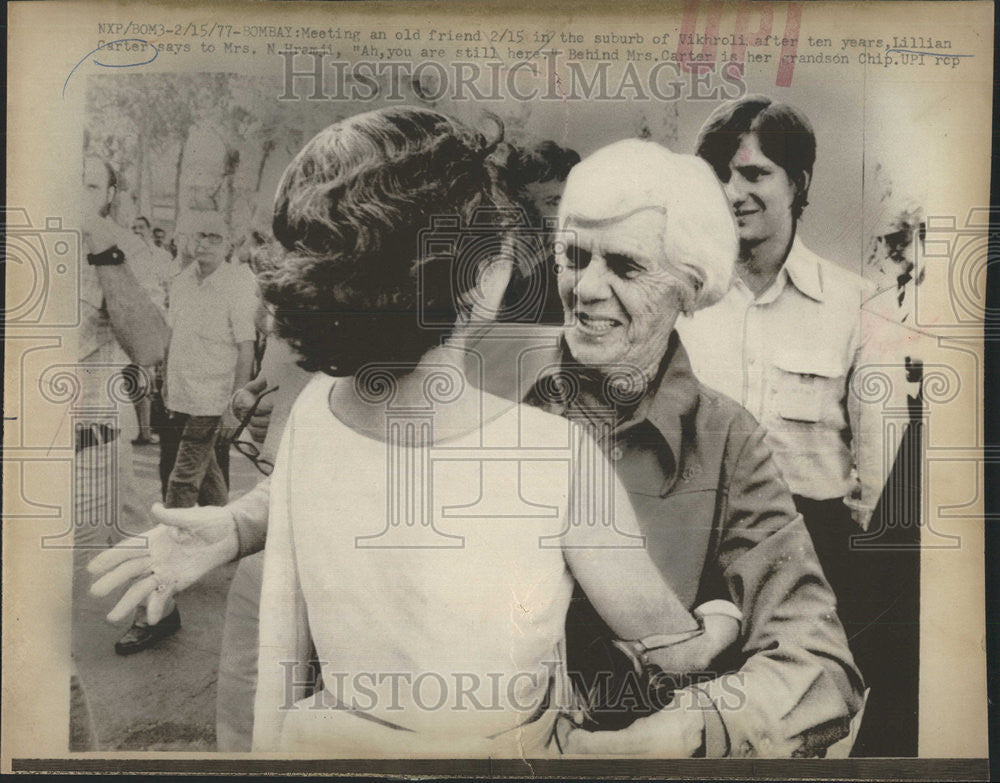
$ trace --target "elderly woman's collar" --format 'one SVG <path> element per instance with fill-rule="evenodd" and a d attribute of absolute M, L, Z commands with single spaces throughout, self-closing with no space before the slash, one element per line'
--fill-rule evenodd
<path fill-rule="evenodd" d="M 681 442 L 686 423 L 697 410 L 699 399 L 699 384 L 692 370 L 686 351 L 680 341 L 679 335 L 674 330 L 656 376 L 638 410 L 638 415 L 649 421 L 661 434 L 676 458 L 680 455 Z M 559 353 L 560 361 L 546 363 L 526 397 L 526 401 L 532 404 L 555 404 L 561 414 L 571 400 L 554 401 L 551 397 L 552 384 L 543 385 L 546 380 L 550 380 L 559 371 L 575 374 L 582 383 L 596 379 L 597 374 L 576 362 L 563 338 L 560 342 Z"/>
<path fill-rule="evenodd" d="M 693 372 L 687 353 L 680 340 L 678 333 L 674 331 L 671 335 L 669 344 L 660 368 L 659 380 L 652 392 L 646 412 L 646 419 L 654 425 L 664 438 L 676 458 L 680 456 L 681 439 L 686 423 L 697 411 L 700 397 L 698 381 Z"/>

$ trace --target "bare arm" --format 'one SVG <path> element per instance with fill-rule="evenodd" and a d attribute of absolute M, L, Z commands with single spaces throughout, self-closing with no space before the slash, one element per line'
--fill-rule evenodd
<path fill-rule="evenodd" d="M 619 639 L 636 640 L 694 632 L 694 637 L 648 653 L 644 662 L 656 665 L 668 672 L 681 673 L 703 669 L 713 656 L 730 643 L 731 638 L 721 639 L 714 626 L 711 633 L 703 633 L 700 625 L 682 603 L 649 556 L 626 490 L 594 440 L 581 431 L 577 463 L 574 467 L 569 530 L 564 537 L 564 555 L 571 570 L 592 604 Z M 654 746 L 673 756 L 693 756 L 705 740 L 706 713 L 697 709 L 682 709 L 663 712 L 671 722 L 672 745 L 657 740 Z M 606 738 L 599 733 L 578 732 L 563 744 L 567 753 L 608 752 L 633 752 L 631 748 L 610 751 L 599 743 Z M 645 749 L 646 741 L 638 743 Z"/>
<path fill-rule="evenodd" d="M 164 359 L 168 333 L 164 319 L 126 264 L 115 266 L 102 266 L 97 268 L 98 279 L 104 295 L 112 332 L 121 347 L 135 364 L 144 367 L 153 366 Z"/>
<path fill-rule="evenodd" d="M 104 297 L 112 331 L 119 344 L 133 362 L 139 366 L 148 367 L 160 362 L 164 358 L 168 331 L 162 315 L 126 263 L 112 266 L 100 266 L 96 268 L 98 278 Z M 84 237 L 88 254 L 94 254 L 104 252 L 115 244 L 115 236 L 106 218 L 95 216 L 87 220 L 84 227 Z"/>
<path fill-rule="evenodd" d="M 250 339 L 237 344 L 238 355 L 234 375 L 234 381 L 233 394 L 245 387 L 250 380 L 254 356 L 254 343 Z M 233 439 L 241 422 L 234 413 L 232 405 L 227 405 L 222 415 L 219 433 L 219 437 L 223 439 Z"/>
<path fill-rule="evenodd" d="M 824 578 L 807 531 L 763 441 L 763 431 L 759 427 L 734 451 L 726 472 L 732 476 L 723 509 L 724 531 L 713 567 L 721 570 L 733 601 L 740 607 L 744 620 L 741 642 L 745 661 L 740 670 L 675 692 L 674 699 L 696 707 L 661 710 L 618 731 L 572 731 L 562 746 L 568 753 L 647 753 L 689 755 L 693 741 L 689 715 L 701 715 L 702 749 L 705 756 L 816 756 L 848 732 L 849 721 L 861 705 L 862 682 L 852 660 L 844 633 L 835 613 L 835 599 Z"/>
<path fill-rule="evenodd" d="M 679 600 L 649 556 L 627 493 L 597 443 L 582 429 L 578 429 L 577 459 L 573 471 L 573 484 L 570 505 L 570 524 L 563 538 L 564 556 L 569 567 L 594 606 L 618 637 L 627 640 L 641 639 L 655 634 L 669 634 L 699 629 L 698 623 Z"/>
<path fill-rule="evenodd" d="M 254 356 L 254 346 L 253 341 L 242 341 L 237 345 L 238 355 L 235 372 L 233 391 L 235 393 L 239 389 L 246 385 L 250 381 Z"/>
<path fill-rule="evenodd" d="M 255 318 L 259 303 L 256 293 L 256 286 L 252 279 L 240 280 L 240 285 L 233 295 L 229 312 L 230 323 L 237 348 L 237 358 L 234 370 L 233 385 L 231 395 L 248 384 L 251 379 L 254 359 L 254 343 L 256 335 Z M 231 405 L 227 405 L 221 418 L 219 438 L 232 439 L 239 426 L 239 421 L 233 413 Z"/>
<path fill-rule="evenodd" d="M 227 507 L 234 517 L 238 544 L 236 558 L 241 558 L 263 550 L 266 540 L 269 515 L 270 487 L 270 478 L 268 477 L 258 483 L 252 490 L 236 500 L 230 502 Z"/>

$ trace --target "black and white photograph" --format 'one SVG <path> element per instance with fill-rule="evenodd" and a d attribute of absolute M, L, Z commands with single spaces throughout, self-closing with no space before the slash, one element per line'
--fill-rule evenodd
<path fill-rule="evenodd" d="M 5 766 L 75 772 L 74 759 L 155 759 L 215 760 L 199 771 L 251 771 L 242 761 L 280 757 L 285 766 L 253 770 L 536 775 L 582 774 L 561 764 L 601 760 L 600 774 L 715 775 L 660 759 L 914 760 L 909 775 L 987 776 L 982 395 L 993 12 L 991 3 L 734 3 L 708 0 L 655 6 L 519 7 L 361 2 L 161 6 L 13 4 L 8 148 L 19 154 L 8 186 L 4 465 Z M 35 122 L 24 114 L 45 60 L 31 46 L 48 26 L 57 46 Z M 397 761 L 398 766 L 296 767 L 298 759 Z M 830 767 L 834 776 L 893 775 L 889 767 Z M 53 666 L 36 693 L 17 669 Z M 930 759 L 967 760 L 949 772 L 918 765 Z M 60 13 L 80 23 L 72 34 L 58 32 Z M 434 767 L 448 759 L 506 766 Z M 45 172 L 24 185 L 29 160 Z"/>

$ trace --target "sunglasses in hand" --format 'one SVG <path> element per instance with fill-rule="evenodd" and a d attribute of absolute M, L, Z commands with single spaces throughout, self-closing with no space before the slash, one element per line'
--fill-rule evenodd
<path fill-rule="evenodd" d="M 246 429 L 255 413 L 262 399 L 266 396 L 280 389 L 276 386 L 261 393 L 241 420 L 239 426 L 232 436 L 231 445 L 242 455 L 248 458 L 263 475 L 267 476 L 271 474 L 274 466 L 272 461 L 262 457 L 260 449 L 252 440 L 240 440 L 241 436 Z"/>

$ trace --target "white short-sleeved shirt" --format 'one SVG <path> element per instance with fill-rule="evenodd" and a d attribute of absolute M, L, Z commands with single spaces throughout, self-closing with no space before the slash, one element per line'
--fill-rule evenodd
<path fill-rule="evenodd" d="M 232 394 L 239 343 L 254 340 L 256 335 L 254 320 L 258 304 L 256 283 L 252 275 L 237 265 L 224 263 L 204 280 L 198 281 L 196 263 L 192 263 L 172 281 L 168 314 L 171 336 L 167 365 L 167 406 L 170 410 L 191 415 L 213 416 L 222 414 Z"/>

